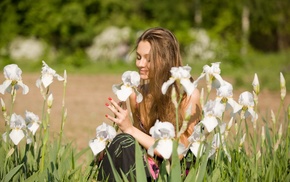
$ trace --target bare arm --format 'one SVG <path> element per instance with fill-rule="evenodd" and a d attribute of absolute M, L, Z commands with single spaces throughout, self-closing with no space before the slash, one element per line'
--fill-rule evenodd
<path fill-rule="evenodd" d="M 145 133 L 134 126 L 130 119 L 130 113 L 128 109 L 127 108 L 126 102 L 122 102 L 122 106 L 119 106 L 117 102 L 112 99 L 109 99 L 111 105 L 107 104 L 107 107 L 113 112 L 116 117 L 110 116 L 111 115 L 106 115 L 107 118 L 112 121 L 118 125 L 120 130 L 124 133 L 130 134 L 131 135 L 146 149 L 147 149 L 154 144 L 155 141 L 154 138 Z M 136 110 L 136 105 L 131 105 L 131 109 L 133 113 L 135 108 Z"/>
<path fill-rule="evenodd" d="M 119 106 L 117 102 L 116 103 L 113 99 L 109 99 L 109 100 L 111 104 L 106 106 L 113 112 L 116 117 L 113 117 L 109 115 L 106 115 L 107 118 L 117 124 L 122 132 L 125 133 L 132 135 L 145 149 L 147 149 L 153 145 L 155 141 L 155 139 L 149 135 L 140 130 L 134 126 L 130 119 L 130 112 L 127 108 L 127 106 L 125 102 L 122 103 L 122 107 Z M 200 121 L 201 117 L 200 95 L 198 90 L 196 89 L 191 96 L 187 99 L 185 103 L 187 103 L 183 106 L 184 110 L 184 111 L 189 107 L 191 106 L 191 116 L 188 125 L 187 129 L 180 137 L 180 142 L 185 145 L 186 148 L 189 144 L 187 138 L 192 134 L 194 126 Z M 133 114 L 133 120 L 134 118 L 136 123 L 137 119 L 136 117 L 135 119 L 134 112 L 135 114 L 137 108 L 134 96 L 134 94 L 132 94 L 130 98 L 130 102 L 131 110 Z M 155 149 L 154 154 L 160 156 L 161 158 L 161 156 Z M 183 158 L 182 154 L 179 159 Z"/>

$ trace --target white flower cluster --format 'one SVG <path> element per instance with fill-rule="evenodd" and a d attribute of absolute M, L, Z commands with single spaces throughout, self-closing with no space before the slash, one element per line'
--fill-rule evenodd
<path fill-rule="evenodd" d="M 177 152 L 180 155 L 186 155 L 189 150 L 197 157 L 204 155 L 206 150 L 209 150 L 207 158 L 214 158 L 218 151 L 223 151 L 231 162 L 231 157 L 226 148 L 226 139 L 234 121 L 240 116 L 240 120 L 245 120 L 250 117 L 254 125 L 258 118 L 258 115 L 254 108 L 257 103 L 257 96 L 259 93 L 259 82 L 256 73 L 253 82 L 253 93 L 246 91 L 241 93 L 237 103 L 233 98 L 233 86 L 221 77 L 220 62 L 211 63 L 211 66 L 205 65 L 201 74 L 193 83 L 190 79 L 191 77 L 190 73 L 191 69 L 189 66 L 177 67 L 173 67 L 171 70 L 171 77 L 162 86 L 161 92 L 165 94 L 170 86 L 171 86 L 176 82 L 182 86 L 185 94 L 186 93 L 189 97 L 197 87 L 199 82 L 204 78 L 205 78 L 208 94 L 214 88 L 216 91 L 216 98 L 213 100 L 206 100 L 206 103 L 201 102 L 203 114 L 200 122 L 194 127 L 193 132 L 188 139 L 189 144 L 187 148 L 181 144 L 178 145 Z M 184 132 L 187 127 L 188 121 L 183 121 L 185 124 L 177 134 L 171 122 L 157 120 L 155 124 L 150 130 L 151 136 L 155 139 L 155 143 L 148 149 L 148 154 L 153 156 L 155 149 L 164 159 L 168 159 L 171 157 L 173 149 L 173 141 L 180 136 L 180 132 Z M 143 97 L 137 90 L 140 82 L 140 77 L 137 72 L 127 71 L 122 76 L 123 83 L 117 85 L 113 85 L 113 91 L 121 101 L 126 101 L 133 91 L 137 94 L 137 102 L 141 102 Z M 113 138 L 115 131 L 111 130 L 109 126 L 102 124 L 103 129 L 97 130 L 97 135 L 96 139 L 91 141 L 90 145 L 95 155 L 105 148 L 105 145 L 109 143 Z M 281 92 L 281 100 L 285 98 L 286 91 L 285 80 L 281 72 L 280 74 Z M 226 110 L 230 110 L 230 122 L 225 122 L 223 117 Z M 173 88 L 172 95 L 172 101 L 176 106 L 179 102 L 173 99 L 177 98 Z M 245 133 L 240 140 L 240 147 L 242 146 L 245 140 Z M 189 120 L 190 116 L 188 109 L 185 114 L 185 120 Z M 203 101 L 203 94 L 201 94 L 200 100 Z"/>
<path fill-rule="evenodd" d="M 21 140 L 25 137 L 26 137 L 27 141 L 26 143 L 28 144 L 32 142 L 32 140 L 28 132 L 29 130 L 34 136 L 41 123 L 38 116 L 31 112 L 27 111 L 26 111 L 25 115 L 25 119 L 20 115 L 18 115 L 14 113 L 11 115 L 10 126 L 11 132 L 10 130 L 9 137 L 15 145 L 18 145 Z M 6 143 L 7 141 L 7 133 L 5 132 L 2 136 L 3 139 Z"/>
<path fill-rule="evenodd" d="M 25 112 L 25 116 L 24 120 L 21 115 L 17 115 L 16 113 L 11 114 L 11 116 L 7 116 L 5 103 L 1 97 L 1 104 L 4 117 L 9 128 L 2 136 L 3 140 L 7 142 L 8 136 L 16 146 L 25 136 L 27 139 L 27 143 L 31 143 L 32 139 L 30 133 L 34 136 L 39 127 L 43 123 L 39 119 L 39 117 L 32 112 L 28 111 Z M 0 86 L 0 93 L 5 94 L 5 92 L 11 94 L 13 99 L 12 102 L 13 104 L 15 101 L 16 92 L 20 87 L 23 89 L 22 93 L 26 95 L 29 91 L 28 86 L 23 83 L 21 73 L 22 75 L 22 70 L 15 64 L 11 64 L 4 67 L 4 73 L 5 81 Z M 66 80 L 66 74 L 64 78 L 60 76 L 43 61 L 42 74 L 39 80 L 36 81 L 36 84 L 40 89 L 43 93 L 42 84 L 46 89 L 53 81 L 53 77 L 57 77 L 61 81 Z M 53 98 L 51 93 L 48 98 L 46 98 L 47 103 L 48 107 L 51 107 Z"/>
<path fill-rule="evenodd" d="M 205 30 L 201 29 L 196 29 L 198 30 L 191 30 L 190 32 L 190 36 L 195 39 L 193 42 L 186 47 L 186 53 L 187 57 L 191 59 L 193 58 L 198 59 L 204 61 L 208 60 L 212 60 L 216 58 L 216 51 L 217 47 L 215 42 L 213 42 L 207 34 Z"/>

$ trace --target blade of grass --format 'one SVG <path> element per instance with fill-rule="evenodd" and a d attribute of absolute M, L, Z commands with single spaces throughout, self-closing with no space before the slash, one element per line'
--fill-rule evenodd
<path fill-rule="evenodd" d="M 135 153 L 136 169 L 136 177 L 137 181 L 143 181 L 141 180 L 146 179 L 146 174 L 144 168 L 144 164 L 142 151 L 137 141 L 135 141 Z"/>

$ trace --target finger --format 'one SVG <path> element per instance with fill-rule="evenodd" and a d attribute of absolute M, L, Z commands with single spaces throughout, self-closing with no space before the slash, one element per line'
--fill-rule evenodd
<path fill-rule="evenodd" d="M 115 109 L 119 112 L 123 111 L 122 107 L 121 107 L 123 103 L 124 102 L 118 102 L 118 103 L 113 100 L 113 99 L 109 97 L 108 99 L 111 103 L 114 108 L 115 106 Z"/>
<path fill-rule="evenodd" d="M 115 117 L 117 117 L 117 115 L 119 112 L 114 106 L 107 103 L 105 103 L 105 104 L 108 109 L 114 113 Z"/>
<path fill-rule="evenodd" d="M 114 101 L 110 96 L 108 99 L 112 105 L 118 109 L 117 107 L 119 107 L 118 103 Z"/>
<path fill-rule="evenodd" d="M 117 124 L 118 124 L 118 119 L 116 117 L 112 117 L 112 116 L 106 114 L 105 117 L 112 121 L 113 122 Z"/>

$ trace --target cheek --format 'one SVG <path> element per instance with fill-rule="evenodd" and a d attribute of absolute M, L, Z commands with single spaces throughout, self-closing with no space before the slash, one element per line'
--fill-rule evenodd
<path fill-rule="evenodd" d="M 149 63 L 148 61 L 146 66 L 149 71 L 150 69 L 150 61 Z"/>

